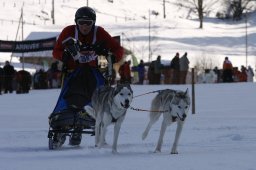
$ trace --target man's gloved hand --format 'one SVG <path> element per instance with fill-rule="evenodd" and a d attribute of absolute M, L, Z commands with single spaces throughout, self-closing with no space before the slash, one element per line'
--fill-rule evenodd
<path fill-rule="evenodd" d="M 68 51 L 66 50 L 64 50 L 62 56 L 62 62 L 66 64 L 71 56 L 70 55 Z"/>
<path fill-rule="evenodd" d="M 65 50 L 72 56 L 75 61 L 79 59 L 80 57 L 80 52 L 79 54 L 80 49 L 78 45 L 76 44 L 68 46 Z"/>
<path fill-rule="evenodd" d="M 80 47 L 79 42 L 75 39 L 71 37 L 67 39 L 62 42 L 62 43 L 65 48 L 63 55 L 64 54 L 68 55 L 72 56 L 72 57 L 75 61 L 79 59 L 80 55 L 79 50 L 80 52 Z"/>
<path fill-rule="evenodd" d="M 109 50 L 105 48 L 104 43 L 102 42 L 98 43 L 97 43 L 93 45 L 94 50 L 97 55 L 109 56 L 108 55 Z"/>

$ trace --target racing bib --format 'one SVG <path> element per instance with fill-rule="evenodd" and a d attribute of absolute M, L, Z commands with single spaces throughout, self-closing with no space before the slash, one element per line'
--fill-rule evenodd
<path fill-rule="evenodd" d="M 84 51 L 80 52 L 80 54 L 79 63 L 88 63 L 97 59 L 98 56 L 96 55 L 95 51 Z"/>

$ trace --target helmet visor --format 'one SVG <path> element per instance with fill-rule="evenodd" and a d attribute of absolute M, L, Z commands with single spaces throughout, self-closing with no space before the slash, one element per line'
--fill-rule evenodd
<path fill-rule="evenodd" d="M 94 21 L 92 20 L 84 19 L 82 18 L 77 20 L 77 24 L 81 26 L 84 25 L 89 26 L 93 25 Z"/>

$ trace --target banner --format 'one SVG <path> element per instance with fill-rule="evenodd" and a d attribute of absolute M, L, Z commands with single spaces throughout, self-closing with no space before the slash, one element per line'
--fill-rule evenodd
<path fill-rule="evenodd" d="M 56 40 L 57 37 L 52 37 L 52 38 L 36 40 L 17 41 L 6 41 L 0 40 L 0 52 L 11 52 L 16 53 L 31 52 L 44 51 L 53 50 Z M 121 43 L 121 39 L 120 36 L 115 36 L 113 37 L 119 44 Z"/>
<path fill-rule="evenodd" d="M 18 41 L 4 41 L 0 40 L 0 52 L 13 52 L 17 53 L 28 52 L 42 51 L 53 50 L 54 46 L 56 42 L 56 37 L 52 37 L 52 38 L 36 40 Z"/>

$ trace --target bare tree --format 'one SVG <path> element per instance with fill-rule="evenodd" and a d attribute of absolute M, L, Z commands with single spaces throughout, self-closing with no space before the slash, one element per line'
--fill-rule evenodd
<path fill-rule="evenodd" d="M 199 19 L 200 25 L 199 23 L 199 28 L 203 29 L 203 24 L 204 14 L 209 12 L 210 11 L 212 6 L 213 6 L 213 4 L 217 3 L 219 0 L 206 1 L 208 2 L 206 3 L 205 4 L 205 0 L 182 0 L 176 4 L 182 7 L 187 8 L 189 11 L 190 14 L 192 12 L 197 14 Z"/>
<path fill-rule="evenodd" d="M 195 61 L 195 67 L 196 67 L 198 72 L 202 73 L 203 72 L 207 69 L 212 69 L 217 66 L 219 65 L 219 63 L 217 59 L 215 58 L 217 57 L 211 56 L 207 56 L 207 55 L 203 53 L 199 58 L 198 56 L 196 60 Z"/>
<path fill-rule="evenodd" d="M 255 10 L 256 1 L 254 0 L 233 0 L 231 1 L 230 2 L 229 11 L 231 16 L 232 16 L 234 20 L 238 20 L 242 19 L 242 15 L 245 10 Z"/>

